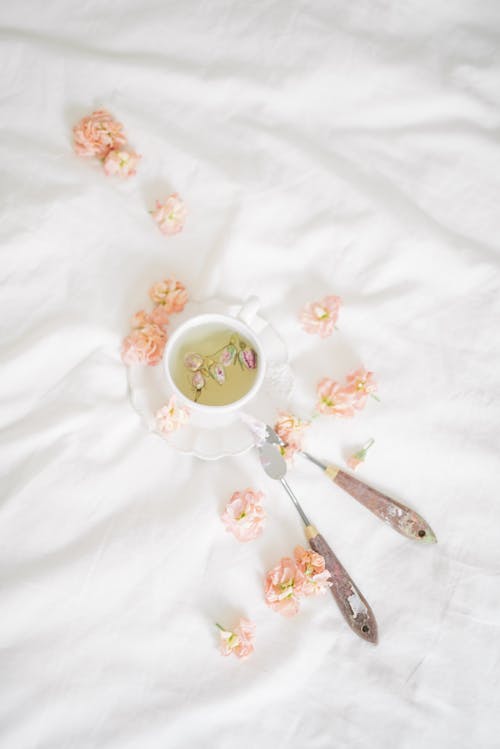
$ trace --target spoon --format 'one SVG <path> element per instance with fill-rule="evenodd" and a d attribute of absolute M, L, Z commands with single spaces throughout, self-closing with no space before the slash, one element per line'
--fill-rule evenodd
<path fill-rule="evenodd" d="M 375 644 L 378 640 L 377 623 L 373 612 L 368 603 L 336 556 L 327 542 L 310 521 L 303 510 L 297 497 L 286 480 L 287 465 L 278 448 L 280 441 L 278 435 L 267 425 L 265 441 L 258 441 L 257 446 L 262 466 L 269 477 L 280 482 L 295 506 L 305 526 L 305 534 L 311 548 L 317 553 L 324 557 L 326 569 L 330 572 L 332 585 L 330 590 L 341 612 L 351 629 L 361 638 Z"/>

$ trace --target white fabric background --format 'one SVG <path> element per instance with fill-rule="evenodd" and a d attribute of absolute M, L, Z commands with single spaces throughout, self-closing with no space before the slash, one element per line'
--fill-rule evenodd
<path fill-rule="evenodd" d="M 338 0 L 168 2 L 131 0 L 18 2 L 1 7 L 1 223 L 2 435 L 0 744 L 7 749 L 268 748 L 279 749 L 498 748 L 498 695 L 500 658 L 498 450 L 499 234 L 500 8 L 496 0 L 342 2 Z M 286 497 L 260 473 L 254 454 L 210 464 L 179 456 L 143 429 L 128 403 L 119 347 L 131 314 L 144 304 L 149 285 L 171 273 L 184 280 L 193 296 L 259 294 L 264 313 L 286 338 L 296 378 L 295 402 L 305 412 L 319 374 L 343 374 L 344 358 L 361 361 L 378 374 L 382 403 L 372 403 L 353 422 L 317 421 L 308 446 L 321 457 L 342 460 L 352 447 L 372 436 L 378 441 L 360 475 L 418 509 L 437 531 L 439 546 L 424 549 L 393 533 L 308 466 L 297 462 L 292 479 L 306 506 L 377 612 L 381 639 L 377 649 L 352 637 L 330 599 L 307 601 L 298 617 L 288 621 L 265 608 L 261 588 L 264 571 L 303 538 L 300 523 Z M 124 123 L 131 142 L 144 157 L 136 180 L 121 185 L 72 154 L 70 130 L 77 118 L 103 105 Z M 240 546 L 222 528 L 218 515 L 232 491 L 250 485 L 266 490 L 269 521 L 264 537 Z M 328 292 L 343 296 L 339 338 L 322 342 L 299 331 L 296 316 L 301 305 Z M 241 613 L 258 622 L 257 651 L 247 663 L 219 657 L 213 619 L 229 624 Z M 173 189 L 184 195 L 191 213 L 183 235 L 170 239 L 160 235 L 147 213 L 153 200 Z"/>

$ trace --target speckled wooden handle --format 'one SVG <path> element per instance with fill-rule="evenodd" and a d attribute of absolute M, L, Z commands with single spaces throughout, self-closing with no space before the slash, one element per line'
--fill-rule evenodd
<path fill-rule="evenodd" d="M 330 590 L 341 612 L 349 625 L 356 634 L 362 638 L 375 644 L 378 640 L 377 624 L 373 611 L 362 594 L 356 586 L 321 534 L 319 534 L 314 526 L 306 526 L 306 533 L 310 546 L 313 550 L 324 557 L 326 569 L 330 572 L 332 584 Z"/>
<path fill-rule="evenodd" d="M 428 523 L 415 511 L 379 492 L 353 476 L 330 465 L 325 471 L 334 482 L 378 517 L 407 538 L 428 544 L 437 543 L 437 538 Z"/>

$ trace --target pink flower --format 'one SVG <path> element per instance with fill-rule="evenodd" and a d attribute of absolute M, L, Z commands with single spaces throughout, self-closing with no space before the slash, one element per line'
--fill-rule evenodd
<path fill-rule="evenodd" d="M 172 235 L 181 231 L 184 225 L 187 213 L 187 210 L 184 203 L 177 193 L 172 193 L 166 200 L 164 204 L 159 201 L 156 202 L 156 209 L 151 213 L 154 220 L 158 225 L 161 231 L 166 235 Z"/>
<path fill-rule="evenodd" d="M 124 339 L 122 349 L 122 358 L 125 364 L 129 365 L 134 364 L 145 364 L 151 366 L 157 365 L 161 360 L 167 339 L 165 331 L 156 323 L 152 319 L 145 311 L 140 311 L 132 318 L 132 332 Z"/>
<path fill-rule="evenodd" d="M 194 388 L 198 391 L 202 390 L 205 386 L 205 380 L 201 372 L 200 371 L 196 371 L 193 376 L 192 379 L 192 383 Z"/>
<path fill-rule="evenodd" d="M 209 375 L 220 385 L 224 384 L 225 380 L 225 370 L 223 366 L 215 363 L 209 366 Z"/>
<path fill-rule="evenodd" d="M 254 650 L 255 631 L 256 627 L 254 623 L 249 620 L 241 617 L 234 631 L 224 629 L 220 624 L 215 625 L 220 629 L 220 652 L 225 656 L 232 654 L 241 659 L 247 658 Z"/>
<path fill-rule="evenodd" d="M 285 557 L 271 570 L 267 574 L 265 581 L 265 601 L 272 609 L 287 617 L 291 617 L 297 613 L 299 609 L 299 598 L 304 580 L 304 575 L 291 558 Z"/>
<path fill-rule="evenodd" d="M 334 330 L 338 317 L 341 301 L 340 297 L 331 294 L 320 301 L 306 304 L 302 310 L 299 318 L 305 331 L 312 334 L 317 334 L 322 338 L 328 337 Z"/>
<path fill-rule="evenodd" d="M 325 560 L 321 555 L 313 551 L 307 550 L 298 544 L 294 551 L 294 555 L 297 566 L 303 575 L 303 580 L 301 588 L 301 594 L 305 596 L 324 594 L 332 584 L 329 571 L 325 569 Z"/>
<path fill-rule="evenodd" d="M 287 461 L 292 461 L 296 453 L 300 451 L 302 447 L 301 443 L 297 442 L 292 438 L 290 438 L 286 445 L 281 445 L 279 448 L 282 455 Z"/>
<path fill-rule="evenodd" d="M 200 369 L 203 365 L 204 360 L 202 356 L 196 353 L 191 352 L 186 354 L 184 358 L 184 366 L 191 371 L 196 372 Z"/>
<path fill-rule="evenodd" d="M 354 397 L 351 390 L 341 385 L 330 378 L 325 377 L 317 384 L 317 394 L 319 399 L 316 405 L 316 409 L 320 413 L 345 417 L 352 417 L 355 412 Z"/>
<path fill-rule="evenodd" d="M 242 365 L 248 369 L 255 369 L 257 366 L 257 354 L 251 347 L 246 347 L 239 352 L 238 357 Z"/>
<path fill-rule="evenodd" d="M 264 496 L 262 492 L 247 489 L 242 492 L 234 492 L 222 516 L 222 520 L 226 527 L 227 531 L 232 532 L 236 539 L 242 542 L 246 542 L 256 538 L 262 533 L 266 515 L 263 507 L 261 501 Z"/>
<path fill-rule="evenodd" d="M 233 364 L 235 360 L 237 353 L 237 349 L 233 344 L 229 344 L 229 345 L 225 347 L 220 355 L 219 360 L 220 364 L 224 366 L 229 366 Z"/>
<path fill-rule="evenodd" d="M 151 322 L 151 316 L 145 310 L 139 310 L 132 318 L 132 329 L 138 329 L 143 327 Z"/>
<path fill-rule="evenodd" d="M 169 434 L 179 429 L 189 421 L 189 416 L 190 412 L 188 408 L 176 405 L 176 396 L 172 395 L 167 404 L 160 409 L 156 414 L 156 422 L 158 430 L 163 434 Z"/>
<path fill-rule="evenodd" d="M 126 140 L 123 130 L 123 126 L 117 121 L 105 110 L 97 110 L 89 116 L 85 117 L 73 127 L 74 147 L 77 154 L 82 157 L 90 157 L 94 156 L 103 160 L 111 150 L 116 149 L 125 144 Z"/>
<path fill-rule="evenodd" d="M 169 322 L 169 314 L 168 310 L 164 307 L 159 305 L 154 308 L 150 316 L 153 321 L 154 322 L 161 327 L 166 328 Z"/>
<path fill-rule="evenodd" d="M 188 300 L 188 296 L 184 284 L 173 278 L 171 278 L 157 283 L 152 286 L 149 292 L 149 296 L 156 305 L 164 307 L 165 311 L 170 314 L 180 312 L 183 310 Z"/>
<path fill-rule="evenodd" d="M 353 470 L 357 470 L 355 469 L 363 462 L 364 458 L 361 458 L 357 457 L 357 453 L 350 456 L 347 461 L 347 466 Z"/>
<path fill-rule="evenodd" d="M 374 373 L 362 367 L 348 374 L 346 378 L 347 385 L 347 389 L 352 395 L 354 408 L 361 410 L 366 404 L 368 395 L 375 393 L 377 390 L 377 384 L 374 378 Z"/>
<path fill-rule="evenodd" d="M 136 175 L 136 168 L 141 156 L 133 152 L 115 149 L 110 151 L 105 157 L 103 165 L 105 173 L 109 176 L 115 175 L 126 178 Z"/>
<path fill-rule="evenodd" d="M 347 463 L 348 467 L 354 470 L 365 460 L 367 453 L 370 448 L 374 443 L 375 439 L 370 439 L 360 450 L 356 452 L 348 458 Z"/>
<path fill-rule="evenodd" d="M 286 445 L 280 447 L 281 453 L 287 460 L 292 458 L 294 454 L 302 448 L 303 432 L 310 426 L 310 422 L 299 418 L 295 416 L 290 412 L 280 411 L 278 420 L 274 426 L 274 430 Z"/>

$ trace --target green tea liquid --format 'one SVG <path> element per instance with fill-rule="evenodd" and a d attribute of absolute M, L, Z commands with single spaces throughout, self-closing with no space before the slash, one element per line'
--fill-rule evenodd
<path fill-rule="evenodd" d="M 202 376 L 205 384 L 199 391 L 193 386 L 193 377 L 195 373 L 186 367 L 184 361 L 187 354 L 195 353 L 220 366 L 220 357 L 225 347 L 229 344 L 230 340 L 237 341 L 238 353 L 242 347 L 252 348 L 251 344 L 243 338 L 236 331 L 214 324 L 207 324 L 198 327 L 181 338 L 172 354 L 172 373 L 174 381 L 179 389 L 187 398 L 203 405 L 216 406 L 228 405 L 242 398 L 252 387 L 256 378 L 259 365 L 252 369 L 241 363 L 236 355 L 235 362 L 223 367 L 224 377 L 224 382 L 220 383 L 206 372 L 206 367 L 203 368 Z"/>

